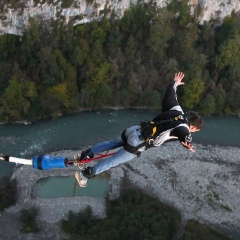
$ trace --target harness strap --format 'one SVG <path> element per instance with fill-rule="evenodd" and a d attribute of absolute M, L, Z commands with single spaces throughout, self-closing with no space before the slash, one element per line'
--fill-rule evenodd
<path fill-rule="evenodd" d="M 141 130 L 143 134 L 144 142 L 140 144 L 137 146 L 133 146 L 128 143 L 127 144 L 126 130 L 123 131 L 121 135 L 121 137 L 124 143 L 124 149 L 129 152 L 133 154 L 135 154 L 139 157 L 141 153 L 139 150 L 141 148 L 145 146 L 146 149 L 153 147 L 154 137 L 151 138 L 144 136 L 143 130 L 144 131 L 143 125 L 146 124 L 156 124 L 151 130 L 152 131 L 151 133 L 152 137 L 157 131 L 157 127 L 156 125 L 159 125 L 165 123 L 170 123 L 176 121 L 186 122 L 187 121 L 185 116 L 183 114 L 179 114 L 178 116 L 173 117 L 163 120 L 154 120 L 151 122 L 148 121 L 140 123 L 141 127 L 140 131 Z"/>
<path fill-rule="evenodd" d="M 144 146 L 145 146 L 145 142 L 142 143 L 135 147 L 136 146 L 133 146 L 126 142 L 124 146 L 124 149 L 129 152 L 133 154 L 136 154 L 138 158 L 140 156 L 141 152 L 137 150 L 139 149 Z"/>
<path fill-rule="evenodd" d="M 125 142 L 126 143 L 127 142 L 126 131 L 127 130 L 124 130 L 121 135 L 121 137 L 124 143 Z"/>
<path fill-rule="evenodd" d="M 187 120 L 184 114 L 179 114 L 178 116 L 172 117 L 168 119 L 162 120 L 153 120 L 156 124 L 169 123 L 176 121 L 181 121 L 187 123 Z"/>

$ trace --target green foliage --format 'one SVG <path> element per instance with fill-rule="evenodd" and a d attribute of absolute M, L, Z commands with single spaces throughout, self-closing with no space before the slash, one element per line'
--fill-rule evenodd
<path fill-rule="evenodd" d="M 232 111 L 237 112 L 237 113 L 240 112 L 240 83 L 236 82 L 235 81 L 232 85 L 230 92 L 230 96 L 228 96 L 227 102 L 230 107 L 231 107 Z"/>
<path fill-rule="evenodd" d="M 36 233 L 40 231 L 39 227 L 37 226 L 36 219 L 38 213 L 38 209 L 36 207 L 32 207 L 28 209 L 22 209 L 20 212 L 20 219 L 22 223 L 22 225 L 21 232 L 26 233 Z"/>
<path fill-rule="evenodd" d="M 32 100 L 36 99 L 37 94 L 36 90 L 35 85 L 33 82 L 27 81 L 23 79 L 22 78 L 20 74 L 16 74 L 11 78 L 9 86 L 6 89 L 1 97 L 1 103 L 4 109 L 4 112 L 6 112 L 6 116 L 11 120 L 15 120 L 19 119 L 23 116 L 26 116 L 30 106 Z"/>
<path fill-rule="evenodd" d="M 26 30 L 28 31 L 24 32 L 22 40 L 22 47 L 24 50 L 28 50 L 26 49 L 32 50 L 32 47 L 39 43 L 39 38 L 41 33 L 39 28 L 40 26 L 40 22 L 37 20 L 33 18 L 30 18 L 29 21 L 30 27 Z"/>
<path fill-rule="evenodd" d="M 7 6 L 15 9 L 22 8 L 26 7 L 25 6 L 25 3 L 23 1 L 13 0 L 1 0 L 0 5 L 0 9 L 3 9 L 4 6 L 9 5 Z"/>
<path fill-rule="evenodd" d="M 6 35 L 0 36 L 0 96 L 1 120 L 7 121 L 37 119 L 75 111 L 78 107 L 97 108 L 112 106 L 132 107 L 145 106 L 152 108 L 160 108 L 162 94 L 173 77 L 175 72 L 180 70 L 184 72 L 186 85 L 178 90 L 179 103 L 188 109 L 201 110 L 206 116 L 213 113 L 224 114 L 229 114 L 233 111 L 239 111 L 239 105 L 233 99 L 237 97 L 240 68 L 239 54 L 240 50 L 240 17 L 236 14 L 225 18 L 222 25 L 215 28 L 212 22 L 206 22 L 202 25 L 198 25 L 198 20 L 190 13 L 190 6 L 187 0 L 181 1 L 174 0 L 166 7 L 160 8 L 156 7 L 156 2 L 152 1 L 148 3 L 139 2 L 125 11 L 124 16 L 120 19 L 113 13 L 106 19 L 107 14 L 98 21 L 94 21 L 76 26 L 66 25 L 61 21 L 37 19 L 30 19 L 30 27 L 20 36 Z M 66 0 L 61 2 L 63 7 L 70 6 L 74 1 Z M 53 0 L 45 0 L 44 2 L 53 3 Z M 235 97 L 226 98 L 231 95 Z"/>
<path fill-rule="evenodd" d="M 61 7 L 64 8 L 69 8 L 74 2 L 74 0 L 62 0 L 61 3 Z"/>
<path fill-rule="evenodd" d="M 154 90 L 150 90 L 146 89 L 141 95 L 138 103 L 139 105 L 150 108 L 159 108 L 159 107 L 161 103 L 162 97 L 161 93 L 158 92 L 160 91 Z"/>
<path fill-rule="evenodd" d="M 189 84 L 184 87 L 183 103 L 183 105 L 187 108 L 185 109 L 191 110 L 195 108 L 200 101 L 201 95 L 203 93 L 204 89 L 204 82 L 200 79 L 192 79 L 187 83 Z"/>
<path fill-rule="evenodd" d="M 180 221 L 180 214 L 169 207 L 163 204 L 157 199 L 148 196 L 137 189 L 131 187 L 124 190 L 120 199 L 112 202 L 108 201 L 107 218 L 101 220 L 92 218 L 92 213 L 88 207 L 83 213 L 76 214 L 69 212 L 68 220 L 62 220 L 62 229 L 66 231 L 76 238 L 96 240 L 119 239 L 119 240 L 124 239 L 159 239 L 159 235 L 163 239 L 172 239 L 178 229 Z"/>
<path fill-rule="evenodd" d="M 239 36 L 236 36 L 235 38 L 227 40 L 225 43 L 220 46 L 219 50 L 219 54 L 216 58 L 216 66 L 221 70 L 226 67 L 228 66 L 232 66 L 239 62 L 240 58 L 239 59 L 240 51 L 240 40 Z"/>
<path fill-rule="evenodd" d="M 86 2 L 88 5 L 92 5 L 94 2 L 94 0 L 86 0 Z"/>
<path fill-rule="evenodd" d="M 93 67 L 89 69 L 89 70 L 86 74 L 87 81 L 85 87 L 86 90 L 89 95 L 95 94 L 101 84 L 110 82 L 109 81 L 108 73 L 110 67 L 108 63 L 103 63 L 97 68 L 98 67 L 93 68 Z"/>
<path fill-rule="evenodd" d="M 90 206 L 89 206 L 82 212 L 78 212 L 80 213 L 76 214 L 71 211 L 69 211 L 68 216 L 68 220 L 63 220 L 61 224 L 61 228 L 66 232 L 73 234 L 79 234 L 79 235 L 83 234 L 89 230 L 90 229 L 91 229 L 95 221 L 94 221 L 92 213 L 92 210 Z"/>
<path fill-rule="evenodd" d="M 183 235 L 181 238 L 181 240 L 196 240 L 194 239 L 201 240 L 207 240 L 205 239 L 212 240 L 229 240 L 231 239 L 215 231 L 211 228 L 205 225 L 206 224 L 201 224 L 193 220 L 192 220 L 188 222 Z"/>
<path fill-rule="evenodd" d="M 16 180 L 14 180 L 10 181 L 10 179 L 6 177 L 2 179 L 0 183 L 0 211 L 2 211 L 6 208 L 16 204 L 17 196 L 17 184 Z"/>
<path fill-rule="evenodd" d="M 108 84 L 104 83 L 102 84 L 101 84 L 99 88 L 97 90 L 95 96 L 96 98 L 97 106 L 95 106 L 100 108 L 106 106 L 109 101 L 111 98 L 112 94 L 112 90 Z M 99 101 L 97 101 L 98 98 Z"/>
<path fill-rule="evenodd" d="M 215 110 L 217 114 L 221 114 L 223 110 L 225 107 L 226 102 L 227 98 L 226 91 L 223 89 L 221 85 L 219 86 L 218 86 L 214 92 L 215 98 Z"/>
<path fill-rule="evenodd" d="M 19 41 L 19 37 L 13 35 L 7 34 L 5 35 L 1 35 L 0 38 L 0 52 L 1 62 L 4 58 L 6 60 L 14 58 L 14 51 L 15 53 L 17 46 L 18 48 Z"/>
<path fill-rule="evenodd" d="M 172 25 L 171 24 L 172 15 L 165 9 L 160 9 L 158 13 L 153 20 L 152 25 L 151 23 L 150 29 L 147 46 L 148 45 L 149 46 L 149 50 L 151 54 L 155 54 L 159 61 L 160 60 L 164 57 L 165 53 L 165 50 L 168 46 L 168 42 L 174 34 Z"/>
<path fill-rule="evenodd" d="M 168 9 L 177 15 L 177 19 L 180 27 L 184 27 L 189 23 L 190 23 L 193 18 L 191 14 L 191 7 L 189 3 L 188 5 L 188 0 L 184 0 L 180 1 L 176 0 L 172 0 L 168 6 Z"/>
<path fill-rule="evenodd" d="M 201 113 L 206 117 L 206 116 L 210 116 L 215 113 L 216 106 L 214 97 L 211 93 L 207 94 L 205 98 L 204 98 L 200 104 L 200 109 L 202 109 Z"/>
<path fill-rule="evenodd" d="M 240 34 L 240 16 L 236 16 L 236 14 L 233 18 L 233 16 L 227 16 L 225 17 L 222 25 L 216 28 L 216 38 L 218 45 L 219 46 L 223 44 L 226 41 L 233 38 L 238 35 Z"/>
<path fill-rule="evenodd" d="M 139 240 L 147 239 L 156 240 L 168 240 L 173 239 L 179 230 L 181 219 L 180 214 L 174 209 L 162 203 L 157 199 L 147 195 L 140 190 L 133 186 L 128 182 L 123 182 L 122 192 L 120 198 L 114 201 L 107 200 L 107 217 L 104 219 L 96 219 L 93 217 L 91 208 L 87 207 L 84 211 L 77 213 L 69 212 L 67 220 L 63 220 L 61 224 L 62 229 L 70 234 L 70 239 L 101 240 L 110 240 L 114 239 L 119 240 L 123 240 L 127 239 L 132 240 L 138 239 Z M 192 220 L 188 222 L 181 240 L 203 240 L 207 239 L 212 240 L 228 240 L 230 239 L 220 234 L 209 227 Z M 217 199 L 219 198 L 218 194 L 214 192 L 214 198 Z"/>

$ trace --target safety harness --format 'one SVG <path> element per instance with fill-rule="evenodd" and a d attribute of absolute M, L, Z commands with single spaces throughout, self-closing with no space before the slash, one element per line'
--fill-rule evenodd
<path fill-rule="evenodd" d="M 169 124 L 174 123 L 172 122 L 178 123 L 176 122 L 188 123 L 188 121 L 185 115 L 183 114 L 176 115 L 178 116 L 167 118 L 169 119 L 158 119 L 156 118 L 152 121 L 145 121 L 140 123 L 140 132 L 139 139 L 145 141 L 137 146 L 131 146 L 127 141 L 126 134 L 125 136 L 126 130 L 123 131 L 121 136 L 122 136 L 123 141 L 125 142 L 124 149 L 129 152 L 138 155 L 136 156 L 140 156 L 141 152 L 139 150 L 140 148 L 145 147 L 145 150 L 149 148 L 154 147 L 154 142 L 158 135 L 166 129 L 168 128 Z"/>

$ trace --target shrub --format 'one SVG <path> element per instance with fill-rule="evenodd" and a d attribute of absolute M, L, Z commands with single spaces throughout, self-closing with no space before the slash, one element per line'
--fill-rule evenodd
<path fill-rule="evenodd" d="M 22 209 L 20 213 L 20 220 L 22 221 L 23 225 L 21 229 L 21 232 L 26 233 L 36 233 L 40 231 L 40 230 L 37 225 L 36 221 L 36 217 L 38 212 L 38 209 L 36 207 L 32 207 L 28 209 Z"/>
<path fill-rule="evenodd" d="M 2 211 L 6 208 L 12 205 L 14 205 L 16 204 L 17 196 L 17 184 L 16 180 L 14 180 L 10 181 L 10 178 L 5 177 L 0 183 L 0 211 Z"/>

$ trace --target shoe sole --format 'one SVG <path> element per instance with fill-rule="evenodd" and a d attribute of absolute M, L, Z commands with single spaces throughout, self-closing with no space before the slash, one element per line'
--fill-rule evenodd
<path fill-rule="evenodd" d="M 81 174 L 77 171 L 75 173 L 75 177 L 80 187 L 86 187 L 87 185 L 86 181 L 85 181 L 81 178 Z M 84 183 L 81 183 L 82 180 Z"/>

